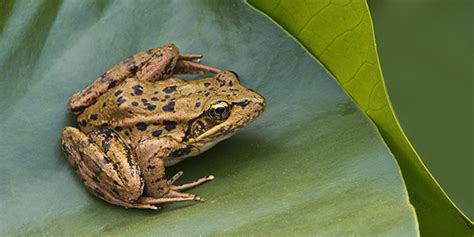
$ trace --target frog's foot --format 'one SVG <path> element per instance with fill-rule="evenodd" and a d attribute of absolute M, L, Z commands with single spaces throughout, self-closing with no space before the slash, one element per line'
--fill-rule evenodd
<path fill-rule="evenodd" d="M 171 186 L 171 188 L 164 196 L 159 198 L 149 197 L 141 197 L 137 202 L 141 205 L 153 205 L 167 203 L 179 202 L 188 201 L 204 201 L 204 199 L 199 196 L 194 194 L 178 192 L 177 189 L 173 189 L 178 186 Z M 194 186 L 201 184 L 199 183 L 200 184 L 195 184 Z"/>
<path fill-rule="evenodd" d="M 168 184 L 170 185 L 170 190 L 175 191 L 181 191 L 189 189 L 197 186 L 203 183 L 213 180 L 215 177 L 212 175 L 206 176 L 204 177 L 189 183 L 180 185 L 174 185 L 175 182 L 182 176 L 183 172 L 181 171 L 177 172 L 172 178 L 168 180 Z"/>
<path fill-rule="evenodd" d="M 180 54 L 179 57 L 174 69 L 173 73 L 176 74 L 204 74 L 208 72 L 214 73 L 216 74 L 222 71 L 219 69 L 199 63 L 201 58 L 202 58 L 202 55 L 196 54 Z"/>
<path fill-rule="evenodd" d="M 190 183 L 185 184 L 181 185 L 173 185 L 183 174 L 181 170 L 170 179 L 167 182 L 169 186 L 169 191 L 161 197 L 157 198 L 151 197 L 143 197 L 138 200 L 138 203 L 145 205 L 153 204 L 154 205 L 158 204 L 175 202 L 190 201 L 204 201 L 204 199 L 194 194 L 179 192 L 199 185 L 205 182 L 213 180 L 215 176 L 207 176 L 199 179 Z"/>

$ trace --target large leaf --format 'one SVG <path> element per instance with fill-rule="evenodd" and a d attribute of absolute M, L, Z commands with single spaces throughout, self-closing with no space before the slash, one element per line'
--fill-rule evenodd
<path fill-rule="evenodd" d="M 160 3 L 156 1 L 122 2 L 68 1 L 7 2 L 8 9 L 1 16 L 3 31 L 0 40 L 0 67 L 3 75 L 0 79 L 0 116 L 1 184 L 0 235 L 91 235 L 100 234 L 127 236 L 131 234 L 169 236 L 226 234 L 233 235 L 265 234 L 282 235 L 370 235 L 417 236 L 417 222 L 396 163 L 374 126 L 323 68 L 289 37 L 267 19 L 242 2 L 230 1 L 183 1 Z M 108 204 L 88 194 L 66 161 L 59 147 L 59 135 L 63 127 L 74 124 L 74 117 L 66 113 L 66 103 L 71 94 L 82 88 L 118 61 L 137 51 L 168 42 L 175 42 L 183 52 L 204 53 L 207 64 L 236 71 L 241 75 L 242 83 L 262 93 L 267 99 L 268 108 L 257 121 L 233 137 L 200 156 L 183 162 L 167 170 L 169 175 L 184 169 L 183 182 L 212 173 L 217 179 L 192 191 L 206 198 L 206 203 L 188 203 L 165 205 L 161 211 L 128 210 Z"/>
<path fill-rule="evenodd" d="M 410 197 L 410 201 L 415 207 L 420 225 L 421 234 L 428 236 L 471 236 L 472 222 L 454 205 L 428 171 L 404 134 L 397 120 L 389 101 L 382 76 L 376 50 L 372 24 L 366 1 L 362 0 L 291 1 L 287 0 L 275 1 L 249 0 L 249 2 L 269 16 L 279 24 L 300 43 L 314 56 L 320 60 L 335 77 L 348 94 L 355 100 L 361 109 L 374 121 L 387 144 L 397 159 L 402 171 Z"/>

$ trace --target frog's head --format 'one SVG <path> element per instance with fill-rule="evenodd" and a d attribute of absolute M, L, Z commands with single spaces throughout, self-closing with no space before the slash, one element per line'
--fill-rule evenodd
<path fill-rule="evenodd" d="M 261 95 L 254 91 L 241 85 L 237 74 L 230 71 L 222 71 L 212 78 L 199 80 L 199 83 L 203 85 L 203 92 L 207 94 L 206 99 L 202 105 L 202 114 L 190 122 L 187 133 L 190 142 L 203 151 L 213 146 L 218 142 L 227 138 L 234 134 L 239 129 L 244 127 L 258 117 L 263 111 L 265 107 L 265 100 Z"/>

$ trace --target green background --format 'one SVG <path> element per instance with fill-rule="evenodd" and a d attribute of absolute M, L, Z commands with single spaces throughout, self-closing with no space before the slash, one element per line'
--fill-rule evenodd
<path fill-rule="evenodd" d="M 395 110 L 401 124 L 425 164 L 442 187 L 461 210 L 472 219 L 474 218 L 473 189 L 473 174 L 472 101 L 473 57 L 472 38 L 473 6 L 472 1 L 468 0 L 447 1 L 439 0 L 424 1 L 420 0 L 368 0 L 374 23 L 378 51 L 388 91 Z"/>

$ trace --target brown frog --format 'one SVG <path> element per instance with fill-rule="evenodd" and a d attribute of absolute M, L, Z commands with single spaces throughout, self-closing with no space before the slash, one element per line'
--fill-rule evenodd
<path fill-rule="evenodd" d="M 174 184 L 183 172 L 179 172 L 170 179 L 165 179 L 165 166 L 173 165 L 188 157 L 198 155 L 234 133 L 258 117 L 265 107 L 264 98 L 256 92 L 241 85 L 236 72 L 224 71 L 201 64 L 197 61 L 203 56 L 196 54 L 179 54 L 177 47 L 171 43 L 161 47 L 153 48 L 136 54 L 119 63 L 81 91 L 73 95 L 69 103 L 69 110 L 78 116 L 79 129 L 67 126 L 62 132 L 61 141 L 65 155 L 89 191 L 107 202 L 128 208 L 158 209 L 158 204 L 185 201 L 203 201 L 200 197 L 182 191 L 196 186 L 213 179 L 213 176 L 204 177 L 190 183 L 180 185 Z M 202 74 L 211 72 L 216 75 L 212 77 L 188 81 L 176 77 L 177 74 Z"/>

